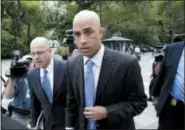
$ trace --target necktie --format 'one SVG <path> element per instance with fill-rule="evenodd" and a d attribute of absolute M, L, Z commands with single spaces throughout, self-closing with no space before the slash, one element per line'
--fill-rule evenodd
<path fill-rule="evenodd" d="M 46 70 L 44 70 L 44 75 L 42 85 L 42 87 L 49 100 L 50 103 L 52 103 L 52 94 L 53 96 L 51 89 L 49 78 L 47 74 L 48 74 L 48 71 Z"/>
<path fill-rule="evenodd" d="M 92 107 L 94 104 L 94 76 L 92 68 L 93 66 L 93 62 L 89 60 L 86 62 L 87 67 L 85 75 L 85 103 L 86 107 Z M 88 120 L 88 125 L 87 129 L 90 130 L 95 130 L 96 128 L 95 123 L 96 122 L 92 120 Z"/>

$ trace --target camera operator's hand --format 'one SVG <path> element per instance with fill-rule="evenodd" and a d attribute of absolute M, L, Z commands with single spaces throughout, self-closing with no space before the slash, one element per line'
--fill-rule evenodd
<path fill-rule="evenodd" d="M 7 77 L 10 77 L 11 73 L 10 75 L 10 69 L 8 69 L 5 73 L 6 78 Z"/>
<path fill-rule="evenodd" d="M 14 91 L 13 80 L 14 79 L 10 78 L 8 80 L 7 86 L 5 87 L 4 96 L 8 99 L 12 99 L 14 96 Z"/>

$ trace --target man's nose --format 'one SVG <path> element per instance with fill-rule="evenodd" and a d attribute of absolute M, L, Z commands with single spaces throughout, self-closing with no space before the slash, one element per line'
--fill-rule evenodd
<path fill-rule="evenodd" d="M 35 61 L 37 61 L 39 58 L 37 54 L 35 55 L 34 56 Z"/>
<path fill-rule="evenodd" d="M 36 53 L 34 57 L 36 59 L 38 59 L 38 55 Z"/>
<path fill-rule="evenodd" d="M 86 44 L 87 42 L 87 37 L 83 35 L 82 34 L 80 41 L 81 44 Z"/>

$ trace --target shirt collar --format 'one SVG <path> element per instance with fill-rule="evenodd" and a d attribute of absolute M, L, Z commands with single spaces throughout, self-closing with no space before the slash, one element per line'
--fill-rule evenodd
<path fill-rule="evenodd" d="M 105 48 L 103 44 L 101 44 L 101 48 L 100 49 L 96 54 L 97 55 L 95 55 L 91 58 L 90 59 L 92 62 L 99 67 L 101 67 L 101 65 L 104 53 Z M 86 62 L 88 59 L 89 61 L 89 58 L 85 56 L 83 57 L 84 59 L 84 66 Z"/>

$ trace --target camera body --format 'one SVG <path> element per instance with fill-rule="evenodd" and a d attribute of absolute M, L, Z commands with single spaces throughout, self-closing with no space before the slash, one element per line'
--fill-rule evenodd
<path fill-rule="evenodd" d="M 71 29 L 67 30 L 65 32 L 65 37 L 63 41 L 63 43 L 65 43 L 69 45 L 73 44 L 74 41 L 73 30 Z"/>
<path fill-rule="evenodd" d="M 19 58 L 21 57 L 17 55 L 16 54 L 12 60 L 9 74 L 6 74 L 7 77 L 16 78 L 24 78 L 26 75 L 28 71 L 26 66 L 30 64 L 30 61 L 28 60 L 23 60 Z"/>
<path fill-rule="evenodd" d="M 74 43 L 74 37 L 73 30 L 71 29 L 65 31 L 65 36 L 63 40 L 63 44 L 64 42 L 69 48 L 69 54 L 72 54 L 73 50 L 77 47 L 76 46 Z"/>

